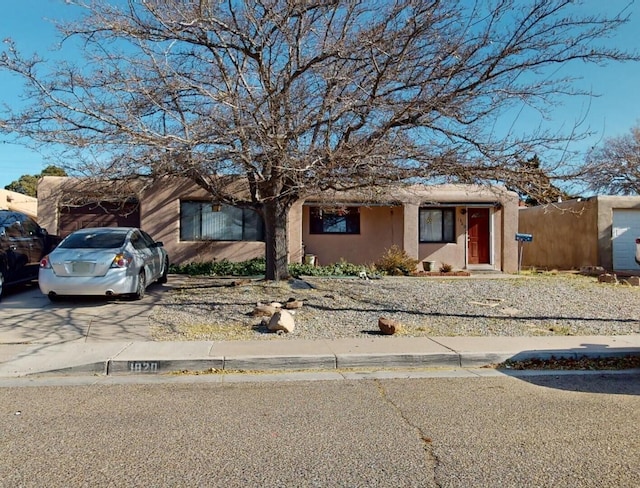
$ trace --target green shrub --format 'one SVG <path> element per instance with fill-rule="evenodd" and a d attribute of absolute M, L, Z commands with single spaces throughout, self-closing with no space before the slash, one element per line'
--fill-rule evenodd
<path fill-rule="evenodd" d="M 257 258 L 242 262 L 234 262 L 224 259 L 218 261 L 187 263 L 183 265 L 170 265 L 170 272 L 174 273 L 185 274 L 192 276 L 202 275 L 221 276 L 247 276 L 264 275 L 265 271 L 265 260 L 262 258 Z"/>
<path fill-rule="evenodd" d="M 220 261 L 188 263 L 181 265 L 170 265 L 170 273 L 186 274 L 192 276 L 251 276 L 264 275 L 266 271 L 266 264 L 264 258 L 257 258 L 246 261 L 234 263 L 224 259 Z M 289 265 L 289 272 L 292 277 L 308 276 L 357 276 L 364 271 L 371 275 L 371 269 L 365 266 L 349 263 L 343 260 L 335 264 L 324 266 L 314 266 L 309 264 L 299 263 L 293 263 Z"/>
<path fill-rule="evenodd" d="M 400 249 L 397 245 L 393 245 L 391 248 L 387 249 L 381 257 L 375 264 L 375 268 L 382 273 L 394 276 L 409 275 L 415 272 L 416 267 L 419 261 L 409 256 L 404 249 Z"/>
<path fill-rule="evenodd" d="M 234 263 L 234 275 L 243 276 L 251 276 L 264 275 L 266 271 L 266 260 L 263 258 L 255 258 L 250 260 L 238 263 Z"/>

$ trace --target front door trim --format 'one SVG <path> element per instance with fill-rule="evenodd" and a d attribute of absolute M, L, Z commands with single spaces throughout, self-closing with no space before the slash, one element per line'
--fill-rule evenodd
<path fill-rule="evenodd" d="M 467 263 L 467 267 L 487 267 L 492 265 L 493 261 L 493 250 L 492 246 L 493 226 L 493 214 L 490 207 L 466 207 L 467 219 L 466 245 Z"/>

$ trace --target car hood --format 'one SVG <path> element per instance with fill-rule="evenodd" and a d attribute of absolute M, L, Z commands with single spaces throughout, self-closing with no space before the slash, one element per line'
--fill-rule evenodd
<path fill-rule="evenodd" d="M 54 273 L 58 276 L 104 276 L 110 268 L 116 255 L 123 251 L 120 249 L 109 249 L 105 250 L 91 249 L 70 249 L 58 248 L 49 255 L 49 261 Z"/>

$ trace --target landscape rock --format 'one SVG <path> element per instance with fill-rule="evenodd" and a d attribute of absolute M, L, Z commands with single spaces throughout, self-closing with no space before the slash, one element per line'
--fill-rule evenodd
<path fill-rule="evenodd" d="M 598 276 L 598 282 L 603 283 L 618 283 L 617 277 L 615 274 L 605 273 Z"/>
<path fill-rule="evenodd" d="M 398 321 L 391 319 L 380 317 L 378 321 L 378 325 L 380 330 L 382 334 L 387 335 L 392 335 L 401 330 L 402 326 Z"/>
<path fill-rule="evenodd" d="M 289 310 L 302 308 L 303 304 L 303 302 L 299 300 L 291 300 L 287 301 L 284 305 L 284 308 Z"/>
<path fill-rule="evenodd" d="M 235 280 L 231 282 L 229 286 L 234 287 L 242 286 L 251 284 L 253 282 L 249 279 L 241 279 L 239 280 Z"/>
<path fill-rule="evenodd" d="M 606 273 L 606 271 L 604 267 L 600 266 L 585 266 L 580 269 L 580 274 L 588 276 L 598 276 Z"/>
<path fill-rule="evenodd" d="M 625 284 L 631 286 L 640 286 L 640 276 L 631 276 L 623 280 L 623 284 Z"/>
<path fill-rule="evenodd" d="M 291 333 L 295 328 L 295 322 L 293 317 L 288 311 L 284 310 L 279 310 L 272 316 L 267 327 L 269 331 L 282 331 L 287 333 Z"/>
<path fill-rule="evenodd" d="M 258 303 L 252 312 L 251 315 L 255 317 L 263 316 L 264 317 L 271 317 L 276 313 L 278 309 L 270 305 Z"/>

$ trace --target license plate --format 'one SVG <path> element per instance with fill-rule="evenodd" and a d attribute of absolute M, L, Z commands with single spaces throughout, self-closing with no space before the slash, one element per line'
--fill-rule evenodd
<path fill-rule="evenodd" d="M 79 274 L 89 273 L 91 270 L 91 263 L 87 262 L 76 262 L 72 263 L 72 269 L 73 273 L 81 273 Z"/>

